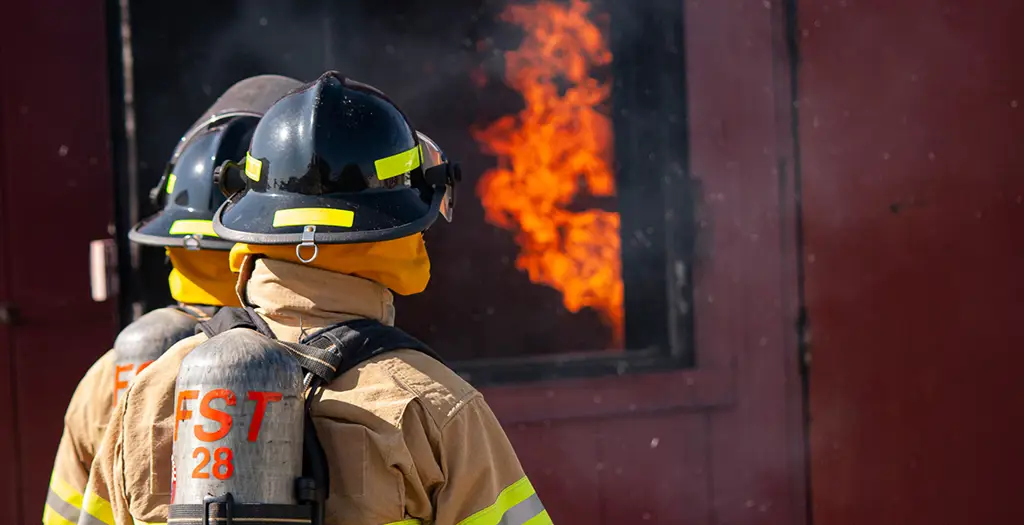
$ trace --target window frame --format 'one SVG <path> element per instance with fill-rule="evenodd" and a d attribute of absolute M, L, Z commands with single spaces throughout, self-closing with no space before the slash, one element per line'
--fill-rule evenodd
<path fill-rule="evenodd" d="M 689 155 L 683 3 L 676 0 L 654 0 L 637 4 L 595 0 L 595 12 L 608 14 L 609 43 L 613 57 L 610 70 L 613 80 L 611 102 L 622 243 L 626 350 L 565 352 L 547 355 L 461 360 L 450 363 L 457 373 L 479 387 L 573 378 L 596 377 L 684 369 L 694 366 L 691 263 L 695 250 L 697 182 L 689 177 Z M 651 210 L 651 199 L 662 199 L 662 207 Z M 637 210 L 637 216 L 621 214 L 624 209 Z M 643 222 L 656 214 L 661 216 L 652 222 Z M 626 231 L 643 232 L 630 238 Z M 652 316 L 638 315 L 650 311 L 657 312 Z"/>

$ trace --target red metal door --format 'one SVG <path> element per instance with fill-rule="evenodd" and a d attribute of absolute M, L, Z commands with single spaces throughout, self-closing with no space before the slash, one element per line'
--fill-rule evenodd
<path fill-rule="evenodd" d="M 5 466 L 0 482 L 4 523 L 39 523 L 54 451 L 61 432 L 61 417 L 71 393 L 87 367 L 111 344 L 115 323 L 113 305 L 93 303 L 89 295 L 88 241 L 105 237 L 113 214 L 107 92 L 107 42 L 104 3 L 45 0 L 7 4 L 0 20 L 0 62 L 5 70 L 0 88 L 0 145 L 0 301 L 14 309 L 13 322 L 0 324 L 0 460 Z"/>
<path fill-rule="evenodd" d="M 1019 523 L 1024 521 L 1017 479 L 1024 463 L 1017 432 L 1021 423 L 1019 370 L 1024 363 L 1021 327 L 1024 323 L 1024 248 L 1024 177 L 1024 71 L 1021 67 L 1023 3 L 1013 0 L 982 2 L 951 0 L 894 2 L 881 0 L 799 1 L 803 62 L 800 77 L 806 247 L 806 291 L 813 339 L 810 394 L 814 521 L 820 525 L 887 524 Z"/>

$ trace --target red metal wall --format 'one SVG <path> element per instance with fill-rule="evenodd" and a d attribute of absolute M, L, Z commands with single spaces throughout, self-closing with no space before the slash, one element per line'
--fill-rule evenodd
<path fill-rule="evenodd" d="M 5 4 L 0 19 L 0 62 L 3 76 L 0 82 L 0 302 L 10 303 L 17 313 L 12 325 L 0 324 L 0 465 L 0 522 L 30 524 L 40 520 L 52 459 L 61 431 L 61 417 L 71 393 L 85 370 L 109 345 L 114 333 L 114 305 L 91 302 L 88 271 L 88 241 L 107 237 L 107 225 L 113 218 L 112 178 L 109 143 L 105 16 L 103 1 L 32 0 Z"/>
<path fill-rule="evenodd" d="M 797 353 L 796 230 L 790 92 L 782 4 L 769 2 L 688 0 L 685 8 L 687 89 L 692 176 L 702 182 L 698 260 L 677 262 L 676 272 L 693 263 L 694 302 L 683 306 L 694 315 L 697 367 L 692 370 L 492 388 L 486 392 L 558 524 L 805 524 L 803 438 Z M 3 104 L 2 164 L 4 273 L 7 287 L 0 290 L 23 310 L 24 316 L 0 346 L 0 371 L 11 377 L 14 403 L 0 403 L 0 425 L 13 418 L 18 430 L 0 453 L 20 459 L 17 500 L 20 510 L 6 522 L 36 523 L 62 412 L 76 379 L 113 338 L 112 307 L 89 302 L 85 258 L 87 240 L 103 237 L 112 214 L 102 4 L 50 0 L 19 4 L 3 18 L 2 59 L 11 74 L 0 87 Z M 46 180 L 48 214 L 34 208 L 38 180 Z M 35 233 L 54 229 L 66 235 L 60 243 L 35 243 Z M 61 173 L 52 179 L 21 177 L 21 173 Z M 46 372 L 47 387 L 36 391 L 41 370 Z M 33 245 L 32 252 L 12 248 Z"/>
<path fill-rule="evenodd" d="M 800 0 L 802 54 L 800 119 L 806 242 L 806 290 L 811 330 L 811 440 L 814 519 L 817 525 L 1000 523 L 1024 523 L 1019 497 L 1024 458 L 1017 430 L 1022 424 L 1020 370 L 1024 365 L 1024 153 L 1024 29 L 1024 4 L 1016 0 L 977 2 L 966 0 Z"/>

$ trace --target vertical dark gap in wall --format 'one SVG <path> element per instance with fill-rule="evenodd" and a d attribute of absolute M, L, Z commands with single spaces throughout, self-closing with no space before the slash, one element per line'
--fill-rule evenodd
<path fill-rule="evenodd" d="M 800 368 L 803 441 L 805 517 L 805 524 L 813 525 L 813 507 L 811 474 L 810 427 L 811 423 L 810 414 L 809 351 L 806 334 L 809 329 L 806 304 L 805 283 L 803 220 L 802 171 L 799 127 L 799 74 L 801 62 L 799 42 L 798 0 L 784 0 L 784 21 L 786 50 L 789 68 L 790 128 L 793 159 L 794 222 L 796 277 L 798 309 L 799 314 L 796 325 L 798 361 Z"/>
<path fill-rule="evenodd" d="M 128 191 L 131 172 L 128 159 L 128 135 L 125 123 L 125 81 L 123 57 L 124 49 L 124 41 L 122 35 L 122 8 L 120 0 L 105 0 L 106 8 L 108 55 L 107 53 L 112 163 L 113 175 L 111 188 L 114 193 L 115 212 L 114 217 L 114 233 L 117 247 L 118 305 L 118 320 L 120 327 L 128 324 L 133 318 L 133 304 L 136 300 L 138 288 L 135 284 L 137 277 L 132 264 L 132 255 L 127 233 L 131 227 L 133 214 L 131 208 L 133 200 Z"/>

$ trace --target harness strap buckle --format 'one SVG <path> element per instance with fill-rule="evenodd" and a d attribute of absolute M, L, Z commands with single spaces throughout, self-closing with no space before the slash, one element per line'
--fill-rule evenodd
<path fill-rule="evenodd" d="M 224 503 L 224 525 L 232 525 L 233 521 L 233 497 L 231 493 L 227 493 L 221 497 L 209 496 L 205 496 L 203 503 L 203 510 L 202 525 L 210 525 L 210 509 L 213 504 L 220 503 Z"/>

